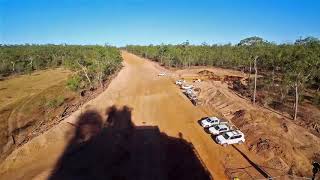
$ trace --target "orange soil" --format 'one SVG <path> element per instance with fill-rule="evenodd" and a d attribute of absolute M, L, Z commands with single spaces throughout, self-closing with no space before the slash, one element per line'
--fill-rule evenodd
<path fill-rule="evenodd" d="M 223 147 L 215 143 L 210 136 L 201 128 L 197 122 L 200 118 L 210 115 L 202 109 L 193 105 L 181 92 L 174 84 L 174 80 L 170 76 L 158 77 L 158 73 L 165 70 L 159 66 L 151 62 L 123 51 L 124 64 L 123 68 L 107 89 L 96 98 L 83 105 L 81 109 L 76 112 L 56 126 L 17 149 L 0 164 L 0 179 L 46 179 L 65 148 L 70 136 L 74 131 L 74 127 L 70 124 L 75 124 L 78 117 L 82 112 L 93 109 L 99 112 L 105 118 L 105 110 L 112 105 L 121 106 L 125 105 L 132 108 L 132 119 L 135 125 L 158 126 L 160 130 L 170 136 L 177 137 L 180 132 L 185 140 L 191 142 L 195 148 L 201 160 L 212 175 L 214 179 L 227 179 L 225 172 L 225 166 L 227 161 L 229 167 L 235 168 L 248 167 L 246 171 L 250 172 L 251 177 L 262 178 L 262 177 L 236 149 L 245 153 L 250 159 L 254 159 L 255 163 L 260 163 L 259 159 L 246 150 L 246 145 L 240 145 Z"/>

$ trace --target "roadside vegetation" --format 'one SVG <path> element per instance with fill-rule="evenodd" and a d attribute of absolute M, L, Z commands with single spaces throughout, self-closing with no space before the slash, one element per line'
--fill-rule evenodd
<path fill-rule="evenodd" d="M 74 72 L 74 74 L 67 82 L 68 87 L 72 90 L 76 90 L 87 87 L 93 88 L 94 86 L 98 85 L 102 86 L 105 79 L 114 72 L 121 67 L 121 56 L 117 48 L 109 46 L 102 46 L 94 45 L 90 46 L 70 45 L 0 45 L 0 78 L 15 74 L 29 74 L 36 70 L 40 70 L 49 68 L 64 67 Z"/>
<path fill-rule="evenodd" d="M 104 89 L 105 81 L 121 67 L 122 58 L 120 52 L 117 48 L 109 46 L 91 46 L 69 45 L 0 45 L 0 153 L 1 151 L 0 160 L 10 154 L 14 148 L 19 146 L 41 133 L 47 130 L 53 126 L 74 111 L 78 109 L 79 105 L 89 100 Z M 90 91 L 94 89 L 99 89 L 95 91 Z"/>
<path fill-rule="evenodd" d="M 129 45 L 126 48 L 128 51 L 140 56 L 159 62 L 162 66 L 184 68 L 192 66 L 215 66 L 225 68 L 230 68 L 240 70 L 249 74 L 247 82 L 240 91 L 242 95 L 251 98 L 253 103 L 258 103 L 269 106 L 277 110 L 281 109 L 291 114 L 293 119 L 297 119 L 299 104 L 306 101 L 313 105 L 320 106 L 320 40 L 313 37 L 308 37 L 304 39 L 298 39 L 295 43 L 287 44 L 277 44 L 269 42 L 259 37 L 252 37 L 241 40 L 238 44 L 234 45 L 229 44 L 223 45 L 209 45 L 205 44 L 199 45 L 190 45 L 188 41 L 178 45 L 151 45 L 147 46 Z"/>

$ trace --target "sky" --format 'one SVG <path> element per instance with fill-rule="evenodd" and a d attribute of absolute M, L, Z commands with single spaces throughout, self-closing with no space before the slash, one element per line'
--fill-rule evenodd
<path fill-rule="evenodd" d="M 282 43 L 294 42 L 297 38 L 309 36 L 320 37 L 320 1 L 316 0 L 0 0 L 0 44 L 49 44 L 106 44 L 118 46 L 123 46 L 129 44 L 139 44 L 143 45 L 154 44 L 175 44 L 187 41 L 193 44 L 200 44 L 204 42 L 211 44 L 237 43 L 242 39 L 252 36 L 259 36 L 271 42 Z"/>

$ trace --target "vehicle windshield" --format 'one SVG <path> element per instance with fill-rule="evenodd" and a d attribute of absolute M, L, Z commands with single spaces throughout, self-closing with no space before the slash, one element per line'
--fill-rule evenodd
<path fill-rule="evenodd" d="M 215 129 L 218 130 L 220 129 L 219 126 L 215 126 Z"/>
<path fill-rule="evenodd" d="M 223 133 L 223 137 L 226 139 L 229 139 L 229 137 L 226 132 L 224 135 Z"/>

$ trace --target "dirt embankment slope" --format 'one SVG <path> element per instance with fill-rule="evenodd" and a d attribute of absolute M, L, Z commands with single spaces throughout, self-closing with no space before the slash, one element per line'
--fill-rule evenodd
<path fill-rule="evenodd" d="M 201 92 L 199 97 L 201 102 L 199 107 L 209 113 L 215 114 L 219 114 L 221 118 L 229 120 L 244 132 L 246 136 L 246 142 L 243 151 L 247 156 L 251 154 L 251 158 L 258 162 L 273 176 L 277 176 L 285 174 L 294 174 L 300 176 L 312 176 L 312 161 L 320 161 L 320 138 L 316 136 L 306 128 L 295 123 L 290 119 L 271 109 L 268 109 L 261 106 L 254 106 L 249 100 L 242 97 L 229 88 L 230 84 L 222 79 L 226 76 L 232 76 L 245 77 L 245 74 L 237 71 L 217 68 L 194 68 L 190 69 L 178 70 L 173 73 L 180 78 L 194 79 L 203 78 L 203 70 L 207 71 L 212 74 L 213 79 L 206 79 L 200 83 L 194 83 L 195 87 L 200 88 Z"/>
<path fill-rule="evenodd" d="M 55 116 L 52 113 L 54 108 L 48 106 L 49 102 L 53 102 L 54 99 L 61 98 L 61 104 L 76 93 L 69 92 L 65 86 L 65 82 L 67 78 L 71 73 L 71 72 L 62 68 L 55 68 L 57 69 L 52 69 L 37 71 L 27 75 L 19 75 L 0 80 L 0 153 L 1 151 L 0 159 L 2 159 L 16 146 L 21 143 L 28 133 L 30 133 L 34 127 L 38 126 L 43 121 L 50 121 L 50 118 Z"/>

